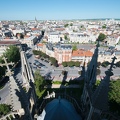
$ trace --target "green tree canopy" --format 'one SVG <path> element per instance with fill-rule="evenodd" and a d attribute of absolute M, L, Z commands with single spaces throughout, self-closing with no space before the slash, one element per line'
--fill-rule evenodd
<path fill-rule="evenodd" d="M 119 104 L 120 104 L 120 80 L 115 80 L 117 81 L 111 81 L 110 86 L 109 99 L 109 100 L 114 101 Z"/>
<path fill-rule="evenodd" d="M 72 50 L 77 50 L 77 46 L 75 44 L 72 46 Z"/>
<path fill-rule="evenodd" d="M 119 113 L 117 114 L 120 115 L 120 80 L 115 80 L 117 81 L 111 81 L 110 84 L 109 97 L 109 101 L 110 111 L 115 112 Z"/>
<path fill-rule="evenodd" d="M 15 46 L 11 45 L 10 45 L 8 49 L 6 50 L 5 54 L 6 58 L 7 56 L 8 62 L 12 62 L 10 61 L 17 63 L 20 59 L 20 55 L 19 48 Z"/>
<path fill-rule="evenodd" d="M 70 67 L 71 67 L 75 65 L 73 61 L 70 61 L 66 64 Z"/>
<path fill-rule="evenodd" d="M 64 39 L 67 40 L 68 40 L 68 39 L 67 35 L 64 35 Z"/>
<path fill-rule="evenodd" d="M 106 35 L 102 33 L 100 33 L 97 40 L 102 41 L 106 38 Z"/>
<path fill-rule="evenodd" d="M 68 27 L 69 24 L 65 24 L 64 27 Z"/>
<path fill-rule="evenodd" d="M 73 23 L 70 23 L 70 26 L 73 26 Z"/>
<path fill-rule="evenodd" d="M 11 111 L 10 106 L 5 104 L 0 104 L 0 116 L 3 115 L 5 115 Z"/>
<path fill-rule="evenodd" d="M 101 65 L 102 67 L 106 67 L 110 64 L 109 63 L 108 61 L 104 61 Z"/>
<path fill-rule="evenodd" d="M 62 62 L 62 64 L 65 68 L 67 66 L 67 62 Z"/>
<path fill-rule="evenodd" d="M 35 81 L 34 85 L 35 84 L 36 93 L 39 97 L 39 94 L 41 91 L 44 85 L 45 81 L 43 77 L 41 76 L 39 71 L 36 71 L 34 75 L 35 77 Z"/>
<path fill-rule="evenodd" d="M 104 30 L 106 27 L 105 23 L 102 27 Z"/>
<path fill-rule="evenodd" d="M 120 67 L 120 62 L 119 60 L 116 64 L 117 67 Z"/>
<path fill-rule="evenodd" d="M 51 64 L 54 64 L 52 65 L 57 66 L 58 64 L 58 62 L 55 58 L 51 57 L 50 58 Z"/>
<path fill-rule="evenodd" d="M 0 65 L 0 81 L 5 74 L 6 68 L 5 67 L 1 67 Z"/>
<path fill-rule="evenodd" d="M 79 67 L 80 66 L 80 62 L 76 61 L 75 64 L 76 67 Z"/>

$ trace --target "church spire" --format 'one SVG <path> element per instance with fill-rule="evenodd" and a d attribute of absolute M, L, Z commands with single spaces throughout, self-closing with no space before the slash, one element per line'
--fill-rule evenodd
<path fill-rule="evenodd" d="M 111 59 L 113 59 L 110 67 L 108 70 L 108 71 L 105 72 L 106 76 L 104 78 L 101 82 L 97 89 L 96 89 L 91 98 L 92 98 L 92 105 L 93 107 L 98 109 L 101 110 L 107 110 L 108 108 L 108 104 L 107 106 L 108 102 L 108 93 L 109 89 L 110 75 L 111 77 L 113 75 L 112 70 L 113 64 L 114 66 L 114 62 L 116 58 L 115 56 L 114 58 Z"/>
<path fill-rule="evenodd" d="M 98 50 L 99 44 L 99 40 L 96 46 L 96 49 L 95 50 L 92 58 L 89 65 L 88 65 L 85 81 L 86 79 L 87 84 L 92 87 L 95 83 L 96 81 L 96 76 L 97 66 L 98 52 L 99 48 Z"/>

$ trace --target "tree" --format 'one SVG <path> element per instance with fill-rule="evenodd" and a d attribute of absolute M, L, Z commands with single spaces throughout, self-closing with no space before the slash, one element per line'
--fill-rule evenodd
<path fill-rule="evenodd" d="M 116 67 L 120 67 L 120 62 L 119 60 L 116 64 Z"/>
<path fill-rule="evenodd" d="M 100 33 L 97 40 L 102 41 L 106 38 L 106 35 L 102 33 Z"/>
<path fill-rule="evenodd" d="M 65 68 L 67 66 L 67 62 L 62 62 L 62 64 Z"/>
<path fill-rule="evenodd" d="M 110 86 L 109 99 L 110 101 L 114 101 L 118 104 L 120 104 L 120 80 L 115 80 L 117 81 L 112 81 L 110 82 Z"/>
<path fill-rule="evenodd" d="M 70 67 L 74 66 L 74 62 L 73 61 L 69 61 L 68 64 L 69 68 Z"/>
<path fill-rule="evenodd" d="M 6 67 L 5 69 L 5 67 L 1 67 L 0 65 L 0 81 L 5 74 Z"/>
<path fill-rule="evenodd" d="M 102 28 L 105 29 L 106 29 L 106 25 L 103 25 Z"/>
<path fill-rule="evenodd" d="M 67 40 L 68 40 L 68 39 L 67 35 L 64 35 L 64 39 Z"/>
<path fill-rule="evenodd" d="M 109 101 L 110 111 L 118 113 L 119 116 L 120 114 L 120 80 L 115 80 L 117 81 L 111 81 L 110 84 L 110 88 L 108 96 L 109 94 Z"/>
<path fill-rule="evenodd" d="M 77 50 L 77 46 L 75 45 L 73 45 L 72 48 L 72 50 Z"/>
<path fill-rule="evenodd" d="M 65 24 L 64 27 L 68 27 L 69 24 Z"/>
<path fill-rule="evenodd" d="M 58 62 L 55 58 L 51 57 L 50 58 L 51 64 L 55 65 L 53 66 L 58 66 Z"/>
<path fill-rule="evenodd" d="M 15 46 L 11 45 L 10 45 L 8 49 L 6 51 L 4 55 L 5 55 L 6 58 L 7 56 L 8 62 L 13 62 L 17 63 L 20 59 L 20 55 L 19 48 Z"/>
<path fill-rule="evenodd" d="M 106 67 L 110 64 L 109 63 L 108 61 L 104 61 L 101 65 L 102 67 Z"/>
<path fill-rule="evenodd" d="M 73 26 L 73 23 L 70 23 L 70 26 Z"/>
<path fill-rule="evenodd" d="M 74 66 L 79 67 L 80 66 L 80 62 L 77 61 L 73 63 L 76 65 Z"/>
<path fill-rule="evenodd" d="M 0 104 L 0 116 L 3 115 L 5 115 L 11 111 L 10 106 L 5 104 Z"/>
<path fill-rule="evenodd" d="M 43 77 L 41 76 L 39 71 L 36 71 L 34 75 L 35 77 L 35 85 L 36 93 L 39 97 L 39 94 L 41 91 L 44 85 L 45 81 Z"/>

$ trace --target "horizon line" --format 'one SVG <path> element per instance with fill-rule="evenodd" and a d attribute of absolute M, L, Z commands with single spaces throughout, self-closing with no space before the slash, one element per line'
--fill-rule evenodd
<path fill-rule="evenodd" d="M 77 18 L 75 19 L 38 19 L 36 20 L 42 21 L 46 21 L 51 20 L 49 21 L 56 20 L 56 21 L 59 20 L 102 20 L 111 19 L 120 20 L 120 18 L 84 18 L 82 19 L 78 18 L 80 19 Z M 23 19 L 0 19 L 0 21 L 32 21 L 36 19 L 31 19 L 27 20 Z"/>

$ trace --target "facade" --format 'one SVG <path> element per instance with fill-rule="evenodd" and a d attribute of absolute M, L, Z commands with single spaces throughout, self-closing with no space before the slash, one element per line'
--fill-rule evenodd
<path fill-rule="evenodd" d="M 32 47 L 37 41 L 37 37 L 36 36 L 32 36 L 24 39 L 21 39 L 20 42 L 24 44 L 26 43 L 28 46 L 28 47 Z"/>
<path fill-rule="evenodd" d="M 15 29 L 17 30 L 12 30 L 12 31 L 15 37 L 17 33 L 23 33 L 24 35 L 25 31 L 26 30 L 18 29 L 20 30 Z"/>
<path fill-rule="evenodd" d="M 75 43 L 73 42 L 78 43 L 88 43 L 92 41 L 93 42 L 95 42 L 97 38 L 95 35 L 91 35 L 90 33 L 90 35 L 83 33 L 73 33 L 69 35 L 70 41 L 71 42 Z"/>
<path fill-rule="evenodd" d="M 63 44 L 59 45 L 61 44 L 57 45 L 54 47 L 54 55 L 56 59 L 58 62 L 58 64 L 62 64 L 60 63 L 67 61 L 71 61 L 72 53 L 72 46 L 70 45 L 61 45 Z"/>
<path fill-rule="evenodd" d="M 43 48 L 44 44 L 40 43 L 39 43 L 35 45 L 35 50 L 43 51 Z"/>
<path fill-rule="evenodd" d="M 98 57 L 98 62 L 102 62 L 101 63 L 105 61 L 111 62 L 112 59 L 115 55 L 117 59 L 116 58 L 115 63 L 119 61 L 120 61 L 120 51 L 115 50 L 117 51 L 112 50 L 108 50 L 106 51 L 100 51 Z"/>
<path fill-rule="evenodd" d="M 61 42 L 60 41 L 60 35 L 57 33 L 50 33 L 48 36 L 48 42 L 55 43 Z"/>
<path fill-rule="evenodd" d="M 91 59 L 93 55 L 94 54 L 90 51 L 86 51 L 82 49 L 78 49 L 78 50 L 72 52 L 72 56 L 71 60 L 74 61 L 78 61 L 82 62 L 86 61 L 87 62 L 91 61 Z"/>

